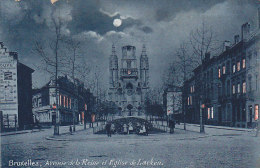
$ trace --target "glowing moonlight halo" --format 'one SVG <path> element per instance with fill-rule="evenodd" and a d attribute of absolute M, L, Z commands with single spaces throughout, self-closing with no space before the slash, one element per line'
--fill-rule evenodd
<path fill-rule="evenodd" d="M 122 20 L 120 19 L 114 19 L 113 24 L 116 28 L 117 27 L 121 26 L 122 22 Z"/>

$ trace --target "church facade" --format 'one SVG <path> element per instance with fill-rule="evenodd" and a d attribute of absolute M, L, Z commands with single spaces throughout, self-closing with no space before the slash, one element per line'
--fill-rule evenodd
<path fill-rule="evenodd" d="M 112 49 L 112 53 L 109 59 L 109 69 L 110 73 L 109 86 L 110 84 L 108 95 L 110 101 L 115 102 L 118 107 L 118 114 L 122 116 L 142 116 L 145 114 L 144 107 L 144 102 L 146 94 L 149 88 L 149 63 L 147 55 L 145 46 L 143 46 L 141 55 L 139 59 L 136 57 L 136 47 L 128 45 L 122 47 L 122 55 L 120 63 L 116 53 L 115 47 L 113 44 Z"/>

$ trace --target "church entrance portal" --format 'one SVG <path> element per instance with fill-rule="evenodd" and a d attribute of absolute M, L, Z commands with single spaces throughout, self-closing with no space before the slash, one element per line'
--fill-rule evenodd
<path fill-rule="evenodd" d="M 132 116 L 131 109 L 132 111 L 133 107 L 130 103 L 127 107 L 127 108 L 129 111 L 129 116 Z"/>

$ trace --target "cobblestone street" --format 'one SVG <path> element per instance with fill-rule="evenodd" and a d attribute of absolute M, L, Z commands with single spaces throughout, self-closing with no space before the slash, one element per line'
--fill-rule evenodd
<path fill-rule="evenodd" d="M 174 134 L 165 133 L 157 134 L 152 134 L 148 136 L 128 135 L 114 135 L 110 138 L 105 135 L 92 134 L 92 129 L 88 129 L 84 131 L 78 131 L 72 135 L 68 134 L 64 134 L 56 137 L 52 137 L 52 129 L 48 129 L 38 132 L 23 134 L 6 136 L 2 136 L 2 155 L 3 167 L 8 167 L 8 164 L 13 164 L 16 162 L 35 162 L 36 166 L 29 166 L 34 167 L 40 166 L 45 167 L 170 167 L 168 168 L 177 167 L 229 167 L 244 168 L 259 167 L 260 156 L 259 147 L 259 138 L 254 137 L 254 132 L 251 130 L 229 130 L 216 128 L 206 128 L 206 134 L 201 134 L 195 131 L 185 131 L 181 129 L 176 129 Z M 199 128 L 191 125 L 187 126 L 190 130 Z M 12 167 L 19 167 L 13 165 Z"/>

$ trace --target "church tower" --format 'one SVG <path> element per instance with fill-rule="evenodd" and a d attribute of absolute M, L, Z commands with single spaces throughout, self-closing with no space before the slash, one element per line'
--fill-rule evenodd
<path fill-rule="evenodd" d="M 144 105 L 144 98 L 147 91 L 149 87 L 148 83 L 149 73 L 148 75 L 149 67 L 148 58 L 146 54 L 146 49 L 144 45 L 140 58 L 137 59 L 136 54 L 136 47 L 128 45 L 122 47 L 122 56 L 120 60 L 120 65 L 118 65 L 118 58 L 115 52 L 115 48 L 113 44 L 112 50 L 112 54 L 110 57 L 110 63 L 109 67 L 110 73 L 110 86 L 109 90 L 108 95 L 110 101 L 115 103 L 118 107 L 118 114 L 122 116 L 145 116 Z M 140 68 L 138 67 L 140 64 Z M 118 74 L 120 71 L 120 75 Z"/>
<path fill-rule="evenodd" d="M 120 77 L 123 78 L 128 78 L 130 77 L 138 79 L 137 61 L 135 53 L 136 49 L 134 46 L 128 46 L 130 45 L 122 47 L 122 53 L 121 66 Z"/>
<path fill-rule="evenodd" d="M 110 74 L 110 88 L 112 88 L 117 87 L 118 81 L 118 58 L 115 51 L 115 47 L 113 43 L 112 48 L 112 53 L 110 57 L 110 62 L 109 66 Z"/>
<path fill-rule="evenodd" d="M 142 54 L 141 52 L 140 61 L 140 80 L 142 87 L 146 88 L 147 87 L 149 86 L 149 65 L 148 58 L 146 53 L 146 49 L 145 45 L 143 45 Z"/>

